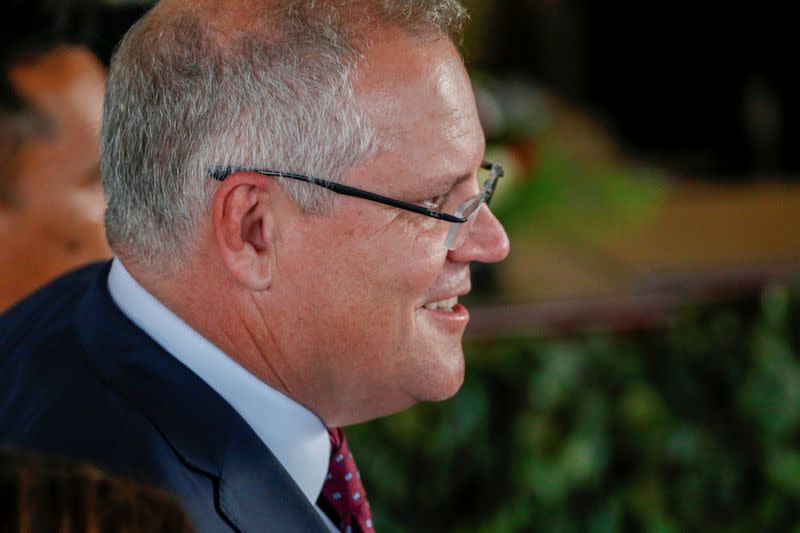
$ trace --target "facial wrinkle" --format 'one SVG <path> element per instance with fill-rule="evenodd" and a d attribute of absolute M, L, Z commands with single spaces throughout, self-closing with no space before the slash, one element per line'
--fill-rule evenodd
<path fill-rule="evenodd" d="M 390 219 L 383 223 L 376 226 L 372 226 L 376 229 L 370 233 L 370 238 L 378 235 L 382 235 L 386 233 L 390 230 L 392 225 L 400 219 L 401 215 L 401 210 L 387 206 L 387 207 L 391 209 L 395 209 L 397 212 L 393 214 Z M 399 223 L 403 223 L 402 219 Z"/>
<path fill-rule="evenodd" d="M 240 311 L 239 315 L 240 321 L 254 344 L 261 358 L 278 381 L 280 385 L 289 396 L 292 396 L 292 392 L 290 388 L 282 378 L 270 359 L 265 353 L 262 346 L 258 341 L 258 337 L 254 333 L 249 327 L 246 321 Z M 261 319 L 265 329 L 275 345 L 274 340 L 263 319 L 263 315 L 258 311 L 258 315 Z M 258 309 L 258 305 L 252 295 L 249 295 L 254 306 Z"/>
<path fill-rule="evenodd" d="M 464 108 L 462 103 L 466 100 L 472 100 L 472 95 L 465 92 L 471 85 L 468 80 L 462 80 L 460 75 L 453 75 L 453 66 L 450 62 L 438 67 L 434 74 L 436 81 L 433 98 L 441 102 L 442 114 L 439 119 L 443 126 L 443 133 L 448 141 L 455 141 L 467 138 L 476 131 L 474 125 L 478 118 L 474 116 L 474 108 Z"/>
<path fill-rule="evenodd" d="M 292 359 L 286 357 L 285 353 L 281 348 L 274 334 L 267 324 L 263 313 L 259 312 L 258 315 L 261 321 L 263 329 L 269 337 L 271 345 L 276 353 L 276 357 L 280 357 L 284 364 L 283 367 L 289 369 L 295 381 L 300 381 L 302 377 L 302 373 L 297 372 L 297 370 L 292 364 Z M 267 362 L 272 369 L 289 395 L 295 398 L 295 391 L 290 387 L 288 383 L 281 378 L 273 366 L 269 361 L 265 353 L 260 349 L 262 356 Z M 254 298 L 250 297 L 257 309 L 258 305 Z"/>
<path fill-rule="evenodd" d="M 221 328 L 220 331 L 221 335 L 226 339 L 229 344 L 235 348 L 237 344 L 235 340 L 226 332 L 224 328 Z"/>

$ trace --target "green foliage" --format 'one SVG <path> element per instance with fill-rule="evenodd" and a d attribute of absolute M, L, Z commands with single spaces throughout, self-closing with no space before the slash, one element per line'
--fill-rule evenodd
<path fill-rule="evenodd" d="M 629 335 L 595 334 L 563 339 L 541 337 L 476 343 L 467 346 L 468 377 L 458 396 L 443 403 L 420 405 L 398 415 L 348 430 L 369 493 L 378 529 L 383 533 L 410 531 L 497 532 L 531 531 L 600 533 L 626 531 L 665 533 L 688 531 L 800 531 L 800 446 L 800 361 L 797 356 L 800 308 L 790 290 L 773 286 L 756 299 L 685 311 L 671 328 Z"/>
<path fill-rule="evenodd" d="M 555 143 L 539 142 L 536 146 L 536 162 L 527 172 L 509 165 L 508 179 L 499 186 L 497 198 L 492 204 L 493 210 L 514 237 L 522 238 L 534 231 L 548 230 L 568 235 L 580 240 L 600 238 L 614 231 L 630 231 L 645 223 L 665 198 L 666 186 L 662 174 L 655 169 L 619 162 L 602 162 L 586 160 Z M 511 159 L 507 154 L 490 152 L 489 158 Z"/>

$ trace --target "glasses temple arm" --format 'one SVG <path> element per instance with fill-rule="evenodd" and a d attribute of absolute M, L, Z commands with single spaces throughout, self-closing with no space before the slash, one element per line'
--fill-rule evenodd
<path fill-rule="evenodd" d="M 236 167 L 220 167 L 209 170 L 209 176 L 218 181 L 222 181 L 231 174 L 240 171 L 251 171 L 267 176 L 294 179 L 323 187 L 336 193 L 368 200 L 413 212 L 452 223 L 465 223 L 467 219 L 398 200 L 371 192 L 326 180 L 289 172 L 284 172 Z"/>

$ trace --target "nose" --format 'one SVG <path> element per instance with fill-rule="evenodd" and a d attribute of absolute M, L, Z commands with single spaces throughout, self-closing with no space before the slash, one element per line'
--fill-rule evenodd
<path fill-rule="evenodd" d="M 448 253 L 448 257 L 451 261 L 467 263 L 474 261 L 484 263 L 493 263 L 501 261 L 506 258 L 510 251 L 510 242 L 505 230 L 500 222 L 485 204 L 480 209 L 468 234 L 462 245 Z"/>

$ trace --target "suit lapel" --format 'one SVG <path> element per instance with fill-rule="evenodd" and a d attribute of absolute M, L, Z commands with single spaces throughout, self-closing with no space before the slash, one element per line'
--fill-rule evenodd
<path fill-rule="evenodd" d="M 218 507 L 236 527 L 245 532 L 263 531 L 266 526 L 279 530 L 328 531 L 315 509 L 271 452 L 232 407 L 198 376 L 167 352 L 127 318 L 114 303 L 107 289 L 107 277 L 110 264 L 98 270 L 98 276 L 79 306 L 75 319 L 75 330 L 86 352 L 89 364 L 97 370 L 102 380 L 124 397 L 153 423 L 183 461 L 220 481 L 220 488 L 216 495 Z"/>
<path fill-rule="evenodd" d="M 269 526 L 273 527 L 277 524 L 293 524 L 292 529 L 298 531 L 328 533 L 327 529 L 313 506 L 277 460 L 247 424 L 240 418 L 231 428 L 229 444 L 220 478 L 220 509 L 242 532 L 254 532 L 263 531 Z"/>

